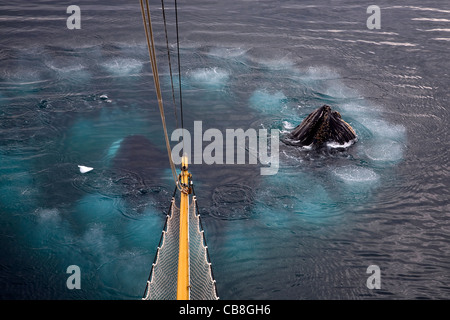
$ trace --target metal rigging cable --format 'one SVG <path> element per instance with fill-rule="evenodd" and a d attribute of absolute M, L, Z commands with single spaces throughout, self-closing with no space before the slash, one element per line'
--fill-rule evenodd
<path fill-rule="evenodd" d="M 166 124 L 164 112 L 163 102 L 157 66 L 154 40 L 149 7 L 148 0 L 145 0 L 145 9 L 144 6 L 144 0 L 140 0 L 141 9 L 144 26 L 151 64 L 152 70 L 158 102 L 164 132 L 167 151 L 168 152 L 169 160 L 175 184 L 178 184 L 178 174 L 177 176 L 175 165 L 173 161 L 172 156 L 169 139 L 168 137 Z"/>
<path fill-rule="evenodd" d="M 176 28 L 177 48 L 178 68 L 179 88 L 180 109 L 181 119 L 181 126 L 182 130 L 184 128 L 183 117 L 183 106 L 182 99 L 181 78 L 181 74 L 180 53 L 179 36 L 179 32 L 178 13 L 177 0 L 174 0 L 175 6 L 175 10 Z"/>
<path fill-rule="evenodd" d="M 168 37 L 167 27 L 165 11 L 164 0 L 161 0 L 162 11 L 163 17 L 165 36 L 166 44 L 168 60 L 170 77 L 172 93 L 172 97 L 174 110 L 176 125 L 177 129 L 179 127 L 178 124 L 178 119 L 176 109 L 175 93 L 173 79 L 172 67 L 170 51 Z"/>

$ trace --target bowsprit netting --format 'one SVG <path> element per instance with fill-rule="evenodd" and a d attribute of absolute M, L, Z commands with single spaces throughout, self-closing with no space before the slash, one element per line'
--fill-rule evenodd
<path fill-rule="evenodd" d="M 177 278 L 179 251 L 179 239 L 180 209 L 176 207 L 174 198 L 172 198 L 169 213 L 167 216 L 160 242 L 155 257 L 145 291 L 143 300 L 175 300 L 177 297 Z M 196 300 L 218 300 L 216 284 L 214 278 L 203 228 L 197 206 L 197 200 L 194 195 L 189 209 L 189 299 Z"/>
<path fill-rule="evenodd" d="M 177 284 L 177 277 L 179 241 L 179 211 L 175 205 L 175 198 L 172 198 L 169 213 L 166 217 L 165 223 L 149 277 L 143 299 L 146 300 L 176 300 Z"/>
<path fill-rule="evenodd" d="M 190 267 L 191 271 L 190 276 L 190 283 L 191 287 L 190 296 L 192 300 L 217 300 L 216 282 L 214 279 L 206 241 L 198 210 L 196 197 L 194 194 L 192 203 L 189 209 L 189 233 L 190 243 L 189 247 L 190 255 Z"/>

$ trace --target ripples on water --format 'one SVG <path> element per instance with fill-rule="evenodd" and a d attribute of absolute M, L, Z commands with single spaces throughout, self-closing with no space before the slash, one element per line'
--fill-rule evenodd
<path fill-rule="evenodd" d="M 182 81 L 186 126 L 191 129 L 194 121 L 203 120 L 203 128 L 279 129 L 282 135 L 293 129 L 309 112 L 324 104 L 333 105 L 356 130 L 359 141 L 345 151 L 316 152 L 280 145 L 280 169 L 276 176 L 260 176 L 254 166 L 219 167 L 191 166 L 220 295 L 224 299 L 449 298 L 449 293 L 448 150 L 448 73 L 448 10 L 441 4 L 422 6 L 382 6 L 382 30 L 367 31 L 365 8 L 350 1 L 335 7 L 312 4 L 260 2 L 257 10 L 245 2 L 227 3 L 227 8 L 201 1 L 183 5 L 180 10 L 181 27 Z M 65 29 L 65 20 L 50 2 L 27 8 L 5 7 L 0 66 L 0 184 L 2 296 L 7 298 L 136 299 L 141 297 L 159 239 L 172 189 L 171 176 L 167 169 L 153 181 L 146 172 L 113 165 L 125 137 L 135 134 L 146 138 L 164 155 L 164 144 L 138 6 L 111 2 L 108 6 L 88 5 L 82 7 L 82 30 L 71 32 Z M 175 128 L 168 68 L 160 63 L 169 132 Z M 66 290 L 66 268 L 73 263 L 81 266 L 83 290 Z M 367 266 L 379 264 L 382 274 L 382 289 L 371 291 L 365 287 Z M 165 61 L 164 40 L 158 8 L 154 8 L 159 61 Z M 81 174 L 76 165 L 95 167 L 90 173 Z M 167 168 L 166 160 L 156 161 L 155 168 Z"/>

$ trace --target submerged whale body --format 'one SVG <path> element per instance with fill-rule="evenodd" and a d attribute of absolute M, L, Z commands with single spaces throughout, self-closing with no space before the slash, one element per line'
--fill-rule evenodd
<path fill-rule="evenodd" d="M 151 181 L 155 179 L 155 176 L 160 176 L 162 166 L 167 163 L 167 155 L 165 154 L 143 135 L 131 135 L 126 137 L 122 140 L 115 156 L 112 161 L 113 168 L 131 172 L 139 175 L 142 179 Z"/>
<path fill-rule="evenodd" d="M 135 212 L 142 213 L 149 204 L 153 204 L 160 209 L 166 208 L 168 192 L 164 183 L 165 173 L 161 168 L 167 167 L 167 155 L 155 145 L 146 137 L 142 135 L 131 135 L 126 137 L 120 142 L 120 146 L 111 162 L 112 179 L 114 182 L 114 192 L 121 195 Z"/>
<path fill-rule="evenodd" d="M 340 113 L 332 110 L 330 106 L 324 105 L 311 113 L 294 129 L 288 134 L 284 142 L 290 145 L 299 146 L 321 147 L 329 143 L 334 143 L 342 146 L 346 146 L 354 142 L 356 138 L 356 133 L 350 125 L 342 119 Z"/>

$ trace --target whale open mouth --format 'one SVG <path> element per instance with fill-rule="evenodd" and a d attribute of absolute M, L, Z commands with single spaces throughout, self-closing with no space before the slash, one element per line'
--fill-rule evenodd
<path fill-rule="evenodd" d="M 353 128 L 346 122 L 342 119 L 340 113 L 332 110 L 330 106 L 324 105 L 317 109 L 310 114 L 295 128 L 283 139 L 283 142 L 289 145 L 305 147 L 309 148 L 327 146 L 334 148 L 345 148 L 353 144 L 356 140 L 357 136 Z"/>

